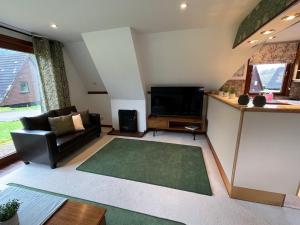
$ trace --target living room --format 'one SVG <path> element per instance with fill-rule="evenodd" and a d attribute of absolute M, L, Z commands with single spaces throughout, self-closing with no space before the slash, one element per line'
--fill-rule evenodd
<path fill-rule="evenodd" d="M 233 224 L 258 225 L 300 225 L 300 153 L 298 149 L 300 125 L 300 61 L 299 40 L 300 2 L 293 0 L 248 0 L 244 1 L 222 0 L 205 1 L 201 0 L 146 0 L 30 1 L 3 0 L 0 11 L 0 224 L 51 224 L 166 225 Z"/>

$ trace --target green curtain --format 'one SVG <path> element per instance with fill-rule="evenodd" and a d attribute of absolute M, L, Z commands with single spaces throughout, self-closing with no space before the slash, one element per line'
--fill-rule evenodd
<path fill-rule="evenodd" d="M 34 51 L 37 61 L 39 69 L 40 77 L 42 88 L 43 109 L 47 111 L 49 110 L 62 108 L 71 105 L 69 91 L 68 83 L 65 70 L 62 48 L 63 46 L 61 42 L 50 40 L 43 38 L 33 37 L 33 43 Z"/>

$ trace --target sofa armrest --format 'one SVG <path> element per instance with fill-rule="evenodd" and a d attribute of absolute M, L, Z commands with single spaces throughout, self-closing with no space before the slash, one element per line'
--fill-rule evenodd
<path fill-rule="evenodd" d="M 101 119 L 100 114 L 96 113 L 91 113 L 89 114 L 90 118 L 90 121 L 92 125 L 97 125 L 95 126 L 99 127 L 101 133 Z"/>
<path fill-rule="evenodd" d="M 56 140 L 56 136 L 53 131 L 33 130 L 19 130 L 11 132 L 11 134 L 18 156 L 25 162 L 34 162 L 46 164 L 50 165 L 51 167 L 55 167 L 58 159 L 58 150 Z"/>

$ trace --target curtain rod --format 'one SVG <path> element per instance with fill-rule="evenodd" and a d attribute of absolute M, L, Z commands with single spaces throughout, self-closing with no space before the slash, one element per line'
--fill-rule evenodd
<path fill-rule="evenodd" d="M 21 31 L 17 28 L 15 28 L 11 26 L 1 23 L 0 24 L 0 28 L 3 28 L 17 33 L 31 37 L 35 36 L 29 32 L 25 31 L 26 30 L 22 31 Z"/>

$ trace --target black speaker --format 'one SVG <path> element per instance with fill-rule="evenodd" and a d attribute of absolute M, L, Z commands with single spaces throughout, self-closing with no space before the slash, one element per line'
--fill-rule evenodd
<path fill-rule="evenodd" d="M 266 100 L 265 96 L 259 95 L 258 95 L 254 97 L 253 102 L 254 106 L 258 107 L 262 107 L 266 104 Z"/>
<path fill-rule="evenodd" d="M 137 132 L 137 111 L 135 110 L 120 110 L 118 111 L 119 121 L 119 127 L 120 131 L 127 132 Z"/>
<path fill-rule="evenodd" d="M 248 95 L 246 94 L 242 95 L 241 95 L 238 100 L 238 103 L 241 105 L 247 105 L 249 103 L 250 99 Z"/>

